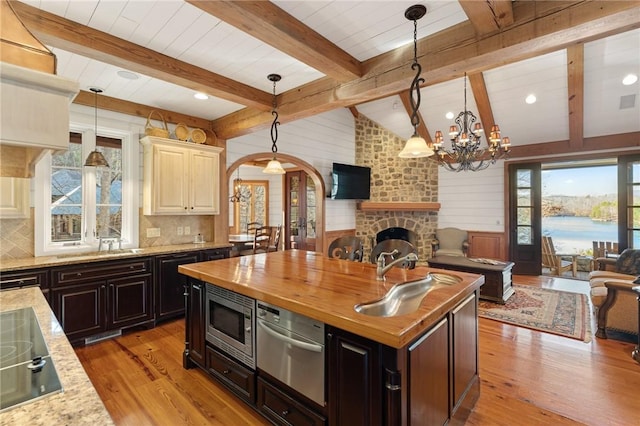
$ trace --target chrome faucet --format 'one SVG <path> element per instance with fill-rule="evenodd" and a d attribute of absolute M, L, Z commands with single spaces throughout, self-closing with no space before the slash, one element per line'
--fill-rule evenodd
<path fill-rule="evenodd" d="M 393 252 L 383 252 L 378 256 L 377 263 L 377 267 L 376 272 L 377 280 L 382 281 L 386 273 L 393 267 L 399 263 L 406 261 L 408 262 L 408 269 L 411 269 L 415 268 L 415 263 L 419 260 L 417 254 L 413 253 L 410 253 L 405 256 L 399 258 L 394 260 L 386 266 L 386 256 L 390 256 L 392 257 L 399 253 L 396 248 Z"/>
<path fill-rule="evenodd" d="M 103 241 L 101 236 L 98 237 L 99 241 L 98 250 L 99 252 L 103 250 L 102 249 Z"/>

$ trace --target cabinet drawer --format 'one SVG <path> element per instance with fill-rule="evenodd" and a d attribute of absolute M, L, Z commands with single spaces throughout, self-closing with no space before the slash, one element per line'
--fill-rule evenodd
<path fill-rule="evenodd" d="M 256 385 L 255 372 L 246 368 L 233 360 L 207 346 L 206 351 L 206 364 L 208 372 L 222 382 L 242 398 L 253 404 L 255 403 L 255 389 Z"/>
<path fill-rule="evenodd" d="M 113 261 L 82 264 L 78 264 L 54 269 L 52 287 L 73 284 L 91 279 L 122 276 L 129 276 L 133 274 L 151 273 L 152 269 L 151 258 L 142 258 L 124 261 L 112 262 Z"/>
<path fill-rule="evenodd" d="M 0 277 L 0 289 L 16 288 L 32 286 L 39 286 L 44 289 L 48 288 L 47 270 L 30 270 L 28 271 L 21 271 L 2 273 Z"/>
<path fill-rule="evenodd" d="M 258 379 L 258 396 L 257 407 L 267 418 L 279 425 L 296 425 L 294 426 L 306 425 L 313 426 L 326 424 L 326 419 L 305 406 L 285 393 L 276 388 L 260 377 Z"/>

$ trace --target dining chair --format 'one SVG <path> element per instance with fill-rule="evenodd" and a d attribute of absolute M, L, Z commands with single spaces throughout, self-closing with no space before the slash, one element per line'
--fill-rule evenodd
<path fill-rule="evenodd" d="M 254 244 L 253 249 L 253 254 L 260 253 L 264 253 L 268 252 L 270 247 L 272 243 L 273 226 L 261 226 L 255 230 Z"/>
<path fill-rule="evenodd" d="M 354 261 L 362 261 L 363 255 L 363 244 L 359 237 L 353 236 L 345 236 L 334 239 L 329 246 L 328 253 L 328 257 L 332 258 L 336 258 Z"/>
<path fill-rule="evenodd" d="M 258 222 L 248 222 L 246 226 L 246 233 L 249 234 L 253 235 L 254 234 L 256 229 L 262 226 L 262 223 Z"/>
<path fill-rule="evenodd" d="M 282 225 L 280 225 L 272 227 L 272 234 L 271 239 L 272 243 L 269 247 L 269 252 L 271 252 L 278 251 L 280 246 L 280 241 L 282 230 Z"/>

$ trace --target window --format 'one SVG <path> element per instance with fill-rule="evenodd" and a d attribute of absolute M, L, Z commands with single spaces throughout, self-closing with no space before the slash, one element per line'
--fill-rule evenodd
<path fill-rule="evenodd" d="M 96 139 L 94 131 L 72 126 L 69 141 L 69 149 L 64 152 L 46 154 L 36 165 L 35 211 L 36 221 L 36 256 L 56 254 L 97 249 L 100 238 L 121 241 L 121 247 L 138 247 L 138 186 L 137 171 L 138 145 L 131 142 L 134 138 L 129 133 L 114 131 L 101 131 Z M 83 167 L 86 156 L 97 147 L 104 154 L 110 168 Z"/>
<path fill-rule="evenodd" d="M 258 222 L 264 225 L 268 223 L 269 214 L 268 213 L 268 181 L 248 181 L 242 180 L 239 186 L 241 197 L 240 201 L 233 203 L 234 213 L 234 229 L 236 233 L 245 233 L 247 228 L 247 223 L 254 222 Z M 237 180 L 234 180 L 234 188 L 237 187 Z"/>

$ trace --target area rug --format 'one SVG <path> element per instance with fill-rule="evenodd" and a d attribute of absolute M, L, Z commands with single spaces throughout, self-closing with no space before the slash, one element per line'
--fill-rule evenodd
<path fill-rule="evenodd" d="M 479 316 L 531 329 L 589 342 L 591 338 L 591 321 L 589 308 L 586 295 L 582 294 L 522 285 L 513 285 L 515 292 L 504 305 L 481 300 L 479 304 Z"/>

